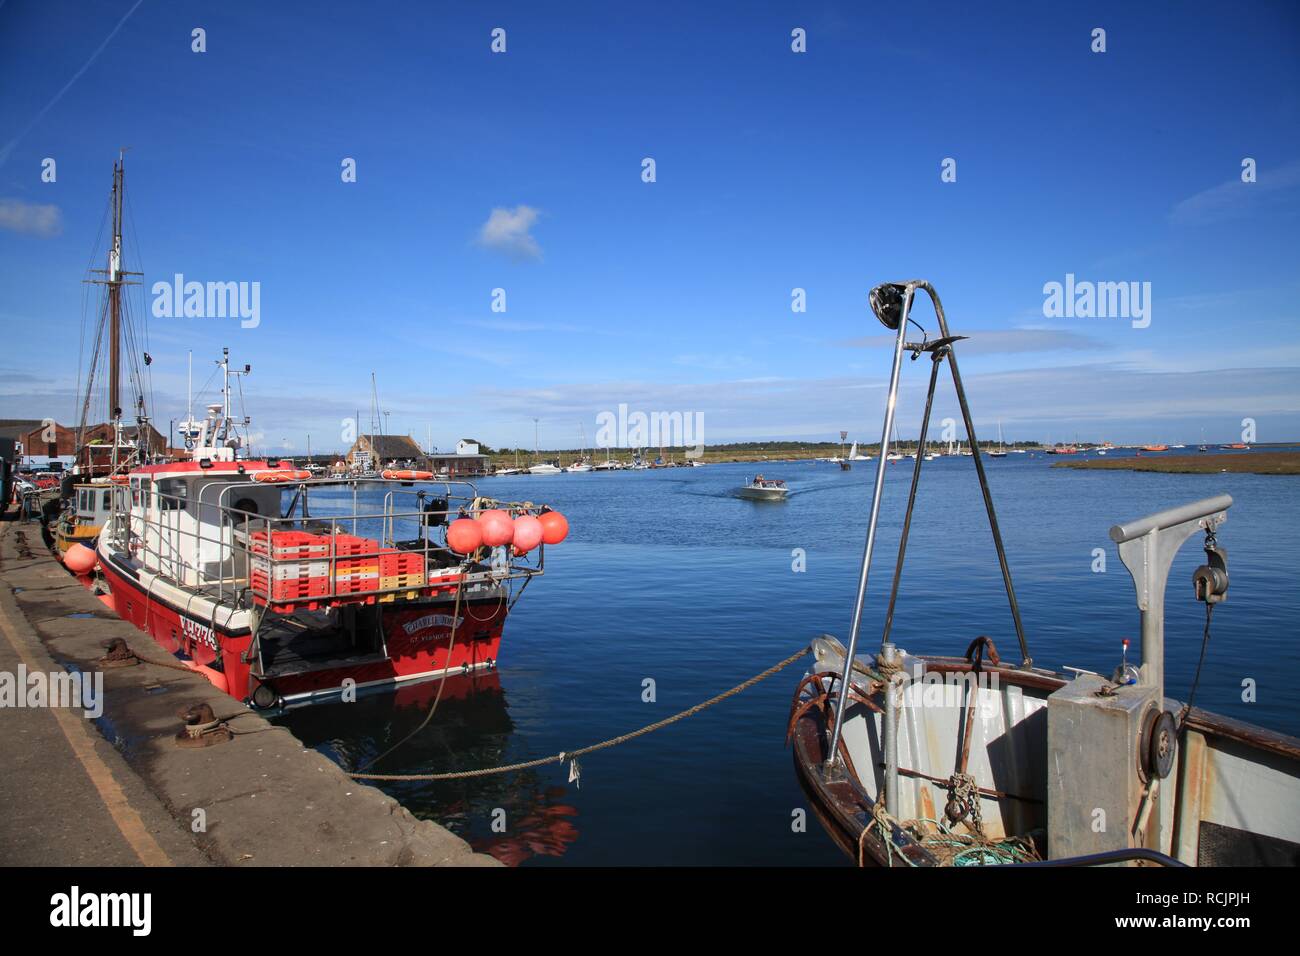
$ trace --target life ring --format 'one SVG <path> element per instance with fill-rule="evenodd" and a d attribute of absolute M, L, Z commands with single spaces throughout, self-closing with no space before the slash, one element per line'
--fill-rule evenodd
<path fill-rule="evenodd" d="M 266 471 L 255 473 L 253 477 L 254 481 L 264 483 L 282 483 L 305 480 L 310 478 L 310 472 L 306 470 L 278 470 L 276 471 Z"/>
<path fill-rule="evenodd" d="M 110 483 L 121 485 L 129 484 L 129 475 L 116 474 L 118 475 L 111 475 L 108 479 Z"/>
<path fill-rule="evenodd" d="M 412 481 L 421 480 L 428 480 L 434 478 L 434 473 L 427 471 L 405 470 L 390 470 L 382 471 L 381 477 L 388 480 Z"/>

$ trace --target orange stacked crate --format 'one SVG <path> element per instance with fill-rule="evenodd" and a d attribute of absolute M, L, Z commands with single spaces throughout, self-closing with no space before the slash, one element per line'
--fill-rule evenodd
<path fill-rule="evenodd" d="M 375 597 L 373 593 L 379 589 L 379 553 L 384 550 L 377 541 L 352 535 L 338 534 L 332 536 L 335 558 L 334 593 L 348 603 L 375 604 Z M 345 594 L 359 596 L 344 598 Z"/>

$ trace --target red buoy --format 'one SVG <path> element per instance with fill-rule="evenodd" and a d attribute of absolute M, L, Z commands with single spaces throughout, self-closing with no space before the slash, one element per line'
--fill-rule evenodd
<path fill-rule="evenodd" d="M 73 572 L 80 575 L 89 573 L 95 566 L 97 560 L 95 552 L 81 544 L 73 544 L 64 554 L 64 565 Z"/>
<path fill-rule="evenodd" d="M 513 541 L 516 554 L 523 554 L 538 546 L 543 540 L 544 528 L 541 522 L 535 517 L 525 513 L 514 520 L 514 530 Z"/>
<path fill-rule="evenodd" d="M 543 529 L 542 541 L 547 544 L 558 544 L 566 538 L 569 530 L 567 519 L 560 513 L 555 511 L 548 511 L 541 514 L 538 519 Z"/>
<path fill-rule="evenodd" d="M 490 547 L 494 547 L 511 543 L 514 535 L 514 524 L 506 512 L 498 509 L 490 509 L 479 514 L 476 520 L 482 533 L 482 543 Z"/>
<path fill-rule="evenodd" d="M 476 550 L 482 545 L 483 541 L 482 529 L 478 522 L 469 518 L 459 518 L 452 522 L 448 527 L 446 538 L 448 547 L 459 554 L 467 554 Z"/>

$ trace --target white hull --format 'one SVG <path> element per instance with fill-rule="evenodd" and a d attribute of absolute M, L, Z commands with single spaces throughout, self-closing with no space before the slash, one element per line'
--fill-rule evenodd
<path fill-rule="evenodd" d="M 754 488 L 750 486 L 745 486 L 736 491 L 737 496 L 752 500 L 775 501 L 785 500 L 788 493 L 788 489 L 772 489 Z"/>

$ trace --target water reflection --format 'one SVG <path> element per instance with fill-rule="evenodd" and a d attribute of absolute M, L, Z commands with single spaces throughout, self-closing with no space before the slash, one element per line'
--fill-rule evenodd
<path fill-rule="evenodd" d="M 509 752 L 514 726 L 497 671 L 404 685 L 390 693 L 362 695 L 356 702 L 320 704 L 282 714 L 276 721 L 346 770 L 416 774 L 458 772 L 522 761 L 530 757 Z M 535 856 L 560 857 L 577 838 L 576 807 L 563 802 L 567 788 L 545 785 L 533 770 L 457 780 L 383 782 L 375 784 L 418 816 L 443 824 L 476 848 L 514 867 Z"/>

